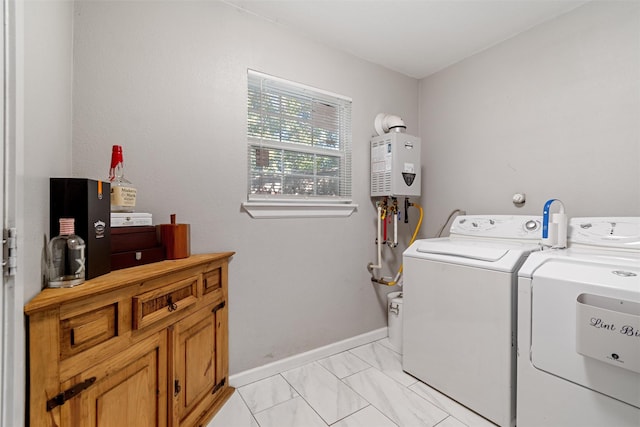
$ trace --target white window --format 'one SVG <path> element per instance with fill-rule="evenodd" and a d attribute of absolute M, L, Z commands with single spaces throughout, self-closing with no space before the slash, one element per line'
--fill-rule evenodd
<path fill-rule="evenodd" d="M 248 202 L 244 208 L 257 206 L 262 202 L 269 205 L 294 206 L 299 213 L 307 205 L 309 212 L 322 205 L 351 204 L 351 100 L 345 97 L 250 70 L 248 74 L 248 112 L 247 127 L 248 149 Z"/>

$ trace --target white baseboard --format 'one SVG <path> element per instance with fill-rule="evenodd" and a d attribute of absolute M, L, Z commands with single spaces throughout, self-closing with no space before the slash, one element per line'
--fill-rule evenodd
<path fill-rule="evenodd" d="M 322 359 L 347 350 L 382 339 L 387 336 L 387 326 L 379 329 L 350 338 L 299 354 L 295 355 L 258 367 L 241 372 L 230 376 L 229 381 L 230 386 L 235 387 L 240 387 L 248 384 L 277 374 L 281 372 L 299 367 L 316 360 Z"/>

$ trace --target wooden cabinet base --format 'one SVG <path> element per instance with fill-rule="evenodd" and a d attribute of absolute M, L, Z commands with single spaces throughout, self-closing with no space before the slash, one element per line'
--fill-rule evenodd
<path fill-rule="evenodd" d="M 231 397 L 235 390 L 233 387 L 225 387 L 219 394 L 217 398 L 213 403 L 207 410 L 202 412 L 198 422 L 195 425 L 199 427 L 206 427 L 208 423 L 212 420 L 214 416 L 222 407 L 230 397 Z"/>
<path fill-rule="evenodd" d="M 29 392 L 29 426 L 148 427 L 206 426 L 234 391 L 228 384 L 228 262 L 233 252 L 217 254 L 195 255 L 184 259 L 166 261 L 115 271 L 88 281 L 78 287 L 66 289 L 45 289 L 24 307 L 28 318 Z"/>

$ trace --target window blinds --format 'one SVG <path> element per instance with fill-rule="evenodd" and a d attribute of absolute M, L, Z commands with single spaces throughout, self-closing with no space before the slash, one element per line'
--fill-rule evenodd
<path fill-rule="evenodd" d="M 350 201 L 351 195 L 351 100 L 345 97 L 249 70 L 248 75 L 248 117 L 247 124 L 249 177 L 249 200 L 275 200 Z"/>

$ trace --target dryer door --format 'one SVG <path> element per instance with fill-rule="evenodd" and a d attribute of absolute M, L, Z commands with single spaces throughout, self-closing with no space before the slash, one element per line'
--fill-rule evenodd
<path fill-rule="evenodd" d="M 640 408 L 640 374 L 637 369 L 640 358 L 640 334 L 637 329 L 640 318 L 640 269 L 610 265 L 583 263 L 572 260 L 552 260 L 542 266 L 534 273 L 532 282 L 531 341 L 531 361 L 536 368 Z M 629 273 L 620 275 L 620 270 Z"/>

